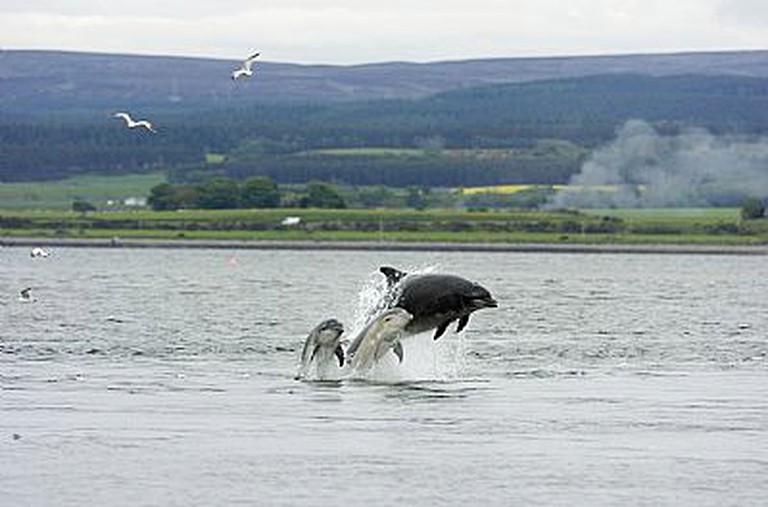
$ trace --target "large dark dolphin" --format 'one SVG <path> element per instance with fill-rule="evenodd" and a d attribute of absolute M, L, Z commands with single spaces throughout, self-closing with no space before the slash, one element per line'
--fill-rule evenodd
<path fill-rule="evenodd" d="M 499 305 L 488 290 L 478 284 L 457 276 L 437 274 L 410 275 L 394 268 L 385 266 L 380 268 L 380 272 L 386 276 L 389 289 L 387 297 L 387 308 L 401 307 L 414 316 L 405 328 L 407 334 L 415 334 L 436 328 L 434 339 L 436 340 L 444 333 L 451 322 L 458 321 L 457 332 L 462 331 L 467 324 L 471 313 L 482 308 L 494 308 Z"/>

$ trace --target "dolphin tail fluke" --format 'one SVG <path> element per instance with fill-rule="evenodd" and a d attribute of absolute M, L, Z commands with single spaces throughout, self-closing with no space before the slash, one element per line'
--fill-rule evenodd
<path fill-rule="evenodd" d="M 393 347 L 393 351 L 398 358 L 400 364 L 403 360 L 403 348 L 401 342 L 400 343 L 399 341 L 395 343 Z"/>
<path fill-rule="evenodd" d="M 339 366 L 343 368 L 345 361 L 344 351 L 340 343 L 335 349 L 334 352 L 339 362 Z"/>
<path fill-rule="evenodd" d="M 436 340 L 442 336 L 445 332 L 450 322 L 451 321 L 447 321 L 439 325 L 436 330 L 434 337 L 433 335 L 433 340 Z"/>
<path fill-rule="evenodd" d="M 462 316 L 459 320 L 456 331 L 458 333 L 462 331 L 465 327 L 469 321 L 469 315 Z"/>

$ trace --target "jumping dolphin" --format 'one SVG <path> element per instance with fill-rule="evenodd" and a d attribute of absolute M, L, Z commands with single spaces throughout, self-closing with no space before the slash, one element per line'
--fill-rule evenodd
<path fill-rule="evenodd" d="M 335 319 L 329 319 L 320 323 L 311 331 L 306 340 L 301 355 L 301 365 L 297 378 L 301 378 L 307 375 L 312 363 L 316 358 L 318 364 L 327 362 L 334 354 L 337 359 L 340 367 L 344 367 L 345 359 L 344 352 L 340 342 L 340 338 L 344 330 L 342 323 Z"/>
<path fill-rule="evenodd" d="M 387 304 L 390 308 L 398 307 L 407 310 L 414 318 L 405 326 L 406 334 L 417 334 L 435 328 L 434 341 L 444 333 L 451 322 L 458 320 L 456 333 L 462 331 L 467 324 L 471 313 L 482 308 L 495 308 L 499 306 L 488 290 L 478 284 L 457 276 L 436 274 L 410 275 L 394 268 L 385 266 L 380 268 L 380 272 L 386 276 L 389 289 Z"/>
<path fill-rule="evenodd" d="M 400 340 L 404 328 L 412 320 L 413 316 L 403 308 L 392 308 L 382 313 L 367 325 L 354 340 L 347 351 L 351 366 L 357 371 L 367 371 L 379 360 L 391 349 L 401 363 L 403 359 L 403 349 Z"/>

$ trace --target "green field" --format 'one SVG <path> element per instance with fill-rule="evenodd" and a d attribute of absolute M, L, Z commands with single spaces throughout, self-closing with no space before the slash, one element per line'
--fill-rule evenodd
<path fill-rule="evenodd" d="M 628 220 L 638 221 L 651 220 L 658 222 L 677 222 L 691 220 L 723 220 L 736 221 L 740 219 L 740 210 L 737 208 L 628 208 L 626 209 L 593 209 L 583 210 L 585 213 L 597 215 L 613 216 Z"/>
<path fill-rule="evenodd" d="M 106 177 L 100 176 L 82 176 L 58 182 L 0 184 L 0 236 L 97 238 L 112 237 L 157 238 L 327 240 L 410 241 L 504 243 L 540 242 L 557 243 L 768 244 L 768 219 L 742 220 L 738 208 L 678 209 L 607 209 L 575 211 L 546 211 L 528 210 L 470 211 L 462 209 L 428 209 L 421 211 L 406 208 L 329 210 L 323 209 L 258 209 L 153 211 L 146 208 L 125 206 L 124 200 L 131 197 L 147 197 L 151 188 L 164 180 L 162 173 Z M 79 213 L 71 211 L 72 202 L 78 198 L 97 205 L 98 211 Z M 281 225 L 287 216 L 299 217 L 300 223 L 295 226 Z"/>
<path fill-rule="evenodd" d="M 307 155 L 321 155 L 371 157 L 421 157 L 438 155 L 445 158 L 456 158 L 526 160 L 538 158 L 555 158 L 571 160 L 577 159 L 585 155 L 585 150 L 574 144 L 567 141 L 557 140 L 540 140 L 533 147 L 519 148 L 445 148 L 438 146 L 433 147 L 413 148 L 364 147 L 350 148 L 329 148 L 308 150 L 301 153 Z"/>
<path fill-rule="evenodd" d="M 31 182 L 27 183 L 0 183 L 0 209 L 13 209 L 20 210 L 43 209 L 65 210 L 70 209 L 74 200 L 85 200 L 100 208 L 121 208 L 125 200 L 131 198 L 147 198 L 152 187 L 166 180 L 163 173 L 149 173 L 111 176 L 82 175 L 59 181 Z"/>
<path fill-rule="evenodd" d="M 387 148 L 365 147 L 359 148 L 336 148 L 318 149 L 304 152 L 310 154 L 330 155 L 339 156 L 411 156 L 424 156 L 424 150 L 412 148 Z"/>
<path fill-rule="evenodd" d="M 547 243 L 702 244 L 725 245 L 768 244 L 768 219 L 742 221 L 737 210 L 605 210 L 601 213 L 555 212 L 536 211 L 474 212 L 451 210 L 369 210 L 269 209 L 263 210 L 105 211 L 82 213 L 52 210 L 40 211 L 7 210 L 0 212 L 0 236 L 84 238 L 240 239 L 251 240 L 345 240 L 502 243 Z M 300 223 L 294 227 L 280 224 L 288 216 L 300 217 Z"/>

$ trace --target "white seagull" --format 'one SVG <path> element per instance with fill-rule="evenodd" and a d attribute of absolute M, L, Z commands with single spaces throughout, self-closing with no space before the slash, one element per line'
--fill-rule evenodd
<path fill-rule="evenodd" d="M 37 300 L 38 299 L 31 295 L 31 289 L 32 288 L 28 287 L 22 290 L 21 289 L 18 299 L 21 302 L 36 302 Z"/>
<path fill-rule="evenodd" d="M 116 112 L 113 116 L 117 118 L 120 118 L 124 119 L 128 128 L 144 127 L 151 132 L 155 133 L 157 132 L 150 121 L 144 119 L 136 121 L 134 121 L 128 113 L 124 112 Z"/>
<path fill-rule="evenodd" d="M 260 54 L 258 51 L 247 58 L 242 62 L 241 67 L 233 71 L 231 76 L 234 81 L 243 76 L 249 77 L 253 75 L 253 71 L 252 69 L 256 59 Z"/>
<path fill-rule="evenodd" d="M 30 256 L 34 258 L 38 257 L 45 258 L 49 256 L 50 254 L 49 252 L 40 247 L 33 247 L 30 252 Z"/>

